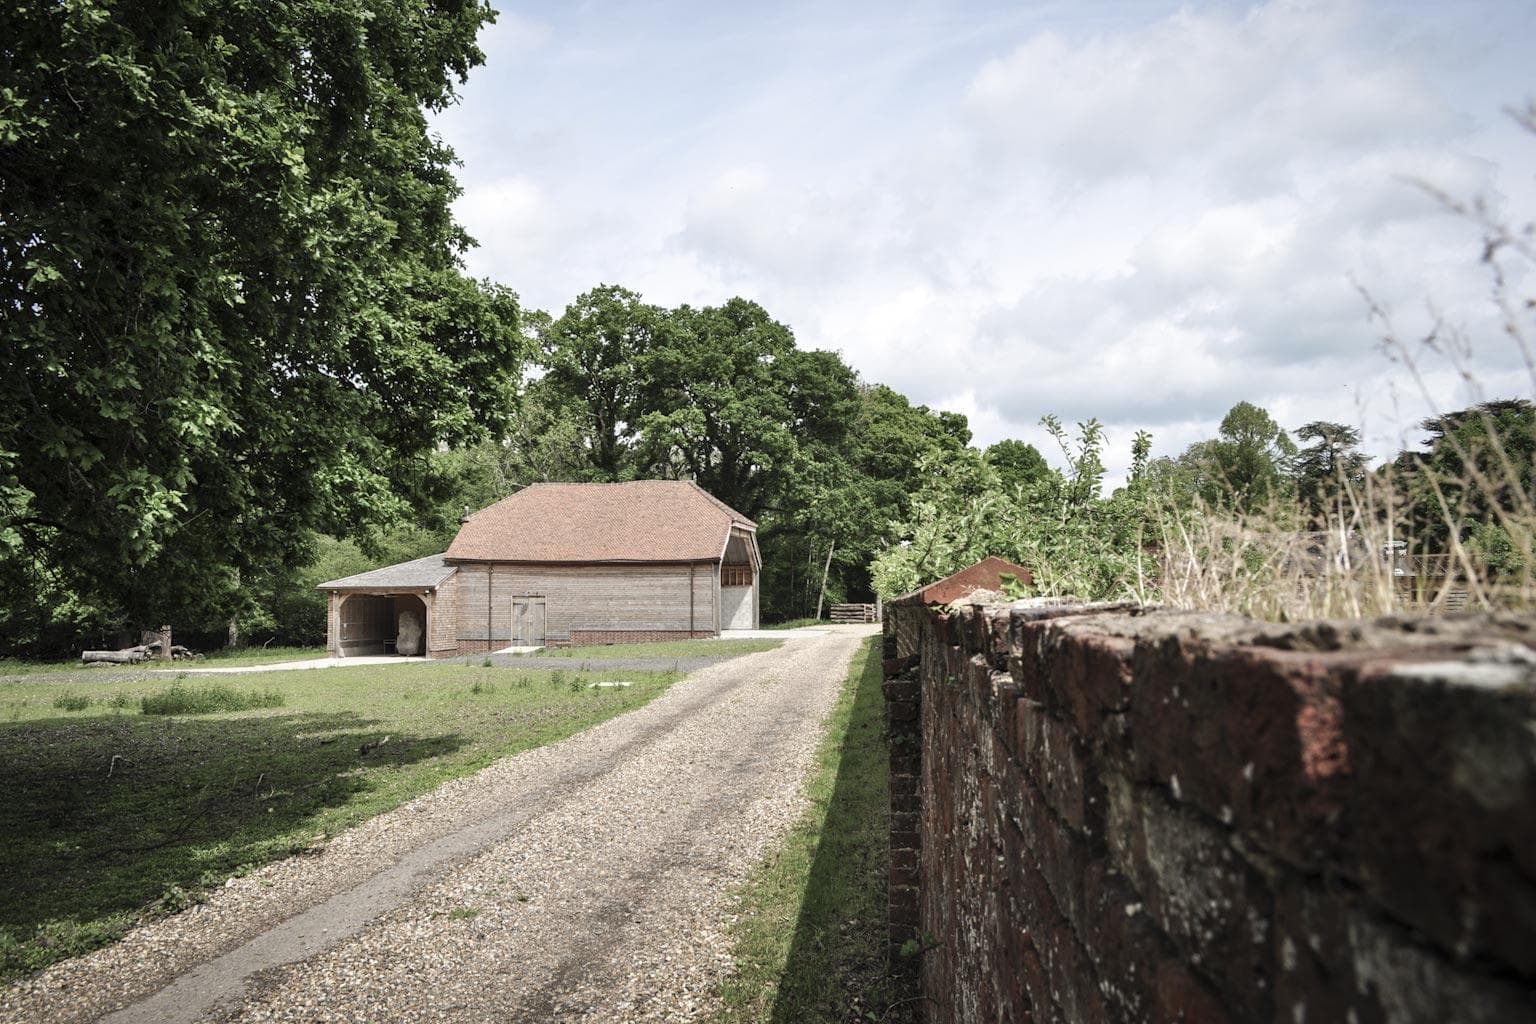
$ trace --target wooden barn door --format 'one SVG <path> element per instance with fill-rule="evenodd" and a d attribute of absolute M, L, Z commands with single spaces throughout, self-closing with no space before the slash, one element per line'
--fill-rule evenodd
<path fill-rule="evenodd" d="M 546 638 L 546 598 L 542 596 L 518 596 L 513 599 L 513 618 L 512 627 L 513 643 L 518 646 L 544 645 Z"/>

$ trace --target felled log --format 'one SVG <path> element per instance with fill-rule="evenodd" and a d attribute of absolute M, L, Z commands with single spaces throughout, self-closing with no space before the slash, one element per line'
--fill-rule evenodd
<path fill-rule="evenodd" d="M 82 663 L 106 663 L 133 664 L 146 660 L 150 652 L 147 646 L 142 645 L 115 651 L 106 650 L 90 651 L 83 651 L 81 657 Z"/>

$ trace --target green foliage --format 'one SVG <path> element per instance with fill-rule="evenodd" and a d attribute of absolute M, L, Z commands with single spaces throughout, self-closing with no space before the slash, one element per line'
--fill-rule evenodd
<path fill-rule="evenodd" d="M 424 112 L 450 103 L 453 83 L 482 59 L 473 39 L 491 11 L 475 0 L 431 4 L 141 5 L 83 1 L 10 7 L 0 23 L 7 101 L 0 105 L 0 326 L 7 343 L 7 372 L 0 379 L 0 630 L 6 644 L 47 645 L 53 622 L 101 630 L 237 615 L 245 581 L 305 561 L 315 531 L 360 537 L 441 496 L 430 455 L 442 444 L 462 445 L 505 422 L 523 351 L 514 296 L 463 277 L 458 258 L 469 240 L 451 219 L 453 154 L 428 133 Z"/>
<path fill-rule="evenodd" d="M 540 393 L 556 408 L 574 408 L 582 430 L 583 449 L 600 480 L 632 479 L 635 469 L 630 448 L 642 414 L 640 401 L 646 378 L 636 370 L 654 345 L 667 317 L 660 308 L 644 303 L 637 293 L 618 286 L 601 285 L 578 297 L 545 331 L 542 346 L 547 385 Z"/>
<path fill-rule="evenodd" d="M 90 707 L 92 702 L 90 697 L 84 695 L 70 694 L 62 694 L 53 700 L 53 706 L 61 710 L 70 711 L 82 711 Z"/>
<path fill-rule="evenodd" d="M 1273 499 L 1286 497 L 1290 492 L 1289 482 L 1296 447 L 1288 435 L 1264 409 L 1244 401 L 1233 406 L 1221 421 L 1217 438 L 1192 445 L 1180 459 L 1194 489 L 1208 505 L 1232 508 L 1240 512 L 1264 507 Z"/>
<path fill-rule="evenodd" d="M 1492 539 L 1486 528 L 1500 526 L 1509 542 L 1529 552 L 1531 523 L 1536 522 L 1536 404 L 1522 398 L 1488 402 L 1424 421 L 1420 426 L 1429 433 L 1423 453 L 1401 455 L 1396 463 L 1406 511 L 1405 528 L 1420 549 L 1445 550 L 1454 540 L 1467 541 L 1475 527 L 1484 527 L 1482 547 L 1496 549 L 1503 543 Z"/>
<path fill-rule="evenodd" d="M 930 482 L 913 498 L 911 514 L 900 527 L 901 541 L 875 559 L 873 574 L 876 591 L 889 600 L 993 554 L 1029 567 L 1034 577 L 1032 593 L 1106 599 L 1140 596 L 1143 580 L 1142 550 L 1151 508 L 1142 484 L 1132 485 L 1107 498 L 1102 495 L 1104 431 L 1095 419 L 1079 424 L 1076 439 L 1070 438 L 1057 418 L 1048 415 L 1041 422 L 1060 446 L 1067 470 L 1051 469 L 1035 480 L 1006 492 L 988 459 L 972 448 L 939 464 L 924 464 Z M 1144 462 L 1149 440 L 1139 436 L 1137 444 Z"/>
<path fill-rule="evenodd" d="M 1357 430 L 1342 424 L 1325 421 L 1313 421 L 1294 431 L 1299 440 L 1312 443 L 1297 452 L 1294 462 L 1297 496 L 1302 504 L 1315 518 L 1324 515 L 1352 493 L 1359 494 L 1363 486 L 1367 469 L 1367 459 L 1358 449 L 1360 435 Z"/>
<path fill-rule="evenodd" d="M 870 595 L 868 567 L 893 515 L 904 517 L 922 456 L 959 450 L 970 439 L 964 417 L 912 405 L 889 387 L 860 385 L 853 372 L 835 352 L 797 350 L 791 331 L 756 304 L 736 297 L 717 307 L 658 309 L 627 289 L 605 285 L 582 295 L 541 333 L 546 375 L 527 389 L 523 406 L 546 426 L 461 455 L 476 506 L 534 479 L 619 480 L 640 477 L 688 478 L 759 523 L 763 551 L 762 606 L 766 618 L 809 614 L 814 608 L 828 551 L 832 552 L 827 599 Z"/>
<path fill-rule="evenodd" d="M 143 715 L 195 715 L 278 707 L 285 703 L 284 694 L 273 690 L 241 690 L 222 685 L 187 687 L 178 684 L 167 690 L 144 695 L 140 702 Z"/>
<path fill-rule="evenodd" d="M 858 406 L 840 442 L 819 444 L 811 457 L 802 459 L 784 497 L 766 517 L 760 536 L 767 560 L 763 575 L 763 613 L 767 619 L 814 615 L 828 549 L 833 553 L 827 587 L 827 602 L 873 598 L 868 566 L 890 540 L 892 522 L 903 520 L 910 512 L 912 495 L 924 485 L 924 465 L 940 463 L 963 452 L 970 436 L 965 417 L 911 404 L 906 398 L 883 384 L 858 387 Z"/>
<path fill-rule="evenodd" d="M 1470 555 L 1485 572 L 1491 581 L 1520 578 L 1528 566 L 1526 552 L 1522 551 L 1505 528 L 1496 523 L 1474 523 L 1470 528 L 1466 542 L 1466 547 Z"/>
<path fill-rule="evenodd" d="M 998 475 L 1002 487 L 1009 491 L 1022 487 L 1027 487 L 1045 478 L 1050 472 L 1050 467 L 1042 455 L 1033 445 L 1014 439 L 1006 439 L 989 446 L 985 451 L 986 460 Z"/>
<path fill-rule="evenodd" d="M 645 379 L 637 454 L 648 475 L 690 478 L 720 500 L 755 520 L 780 500 L 798 472 L 820 452 L 841 441 L 857 408 L 854 372 L 833 352 L 797 350 L 792 333 L 757 304 L 737 297 L 720 307 L 678 308 L 668 316 L 666 339 L 641 361 Z"/>

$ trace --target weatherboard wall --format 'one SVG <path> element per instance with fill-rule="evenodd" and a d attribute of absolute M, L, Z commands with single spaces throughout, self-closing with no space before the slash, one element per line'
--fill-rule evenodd
<path fill-rule="evenodd" d="M 475 653 L 507 646 L 514 642 L 513 608 L 519 598 L 543 597 L 545 610 L 546 643 L 556 645 L 598 636 L 608 639 L 660 639 L 678 636 L 708 636 L 719 632 L 718 565 L 711 563 L 676 564 L 536 565 L 517 563 L 461 563 L 456 578 L 456 645 L 458 653 Z"/>

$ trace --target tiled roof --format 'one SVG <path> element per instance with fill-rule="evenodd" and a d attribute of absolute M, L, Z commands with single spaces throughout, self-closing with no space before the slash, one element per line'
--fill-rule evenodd
<path fill-rule="evenodd" d="M 470 516 L 444 555 L 450 560 L 549 562 L 653 562 L 717 560 L 721 555 L 733 525 L 755 530 L 756 524 L 688 481 L 645 480 L 622 483 L 546 483 L 528 487 Z"/>
<path fill-rule="evenodd" d="M 435 587 L 457 571 L 455 567 L 445 564 L 443 554 L 436 554 L 319 584 L 317 589 L 359 589 L 426 588 Z"/>
<path fill-rule="evenodd" d="M 1025 585 L 1033 582 L 1032 573 L 1026 568 L 993 556 L 988 557 L 945 578 L 926 585 L 910 593 L 891 600 L 889 604 L 946 604 L 958 600 L 978 589 L 1001 590 L 1003 586 L 1002 575 L 1012 575 Z"/>

